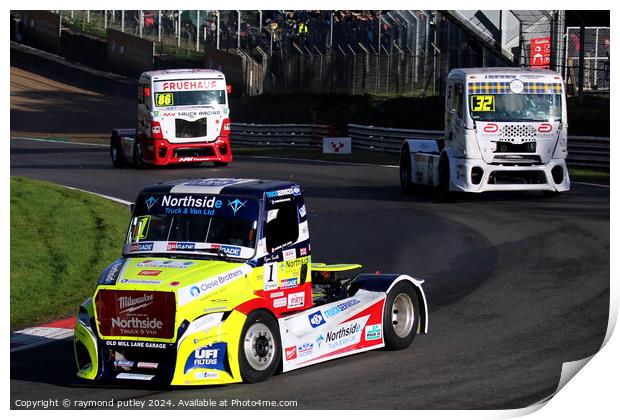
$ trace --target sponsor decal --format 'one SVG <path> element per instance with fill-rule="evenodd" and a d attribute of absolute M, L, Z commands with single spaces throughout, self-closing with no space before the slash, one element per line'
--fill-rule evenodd
<path fill-rule="evenodd" d="M 195 249 L 195 243 L 191 242 L 168 242 L 167 245 L 167 251 L 183 251 L 185 250 L 190 251 Z"/>
<path fill-rule="evenodd" d="M 300 268 L 303 265 L 308 263 L 309 261 L 309 257 L 302 257 L 304 258 L 299 258 L 292 260 L 281 262 L 279 268 L 282 270 L 291 270 Z"/>
<path fill-rule="evenodd" d="M 141 270 L 138 274 L 138 275 L 143 276 L 158 276 L 161 272 L 161 270 L 152 270 L 146 269 L 148 270 Z"/>
<path fill-rule="evenodd" d="M 174 334 L 174 312 L 175 304 L 174 293 L 164 292 L 150 292 L 107 290 L 98 291 L 95 300 L 95 306 L 97 311 L 99 329 L 102 336 L 154 337 L 155 338 L 172 338 Z"/>
<path fill-rule="evenodd" d="M 292 278 L 284 279 L 281 281 L 280 287 L 281 289 L 292 288 L 297 286 L 298 284 L 298 278 L 296 277 Z"/>
<path fill-rule="evenodd" d="M 284 250 L 283 253 L 283 260 L 288 261 L 286 260 L 291 260 L 296 258 L 296 251 L 293 247 L 293 249 Z"/>
<path fill-rule="evenodd" d="M 317 343 L 317 348 L 320 348 L 321 345 L 325 340 L 324 336 L 321 334 L 315 341 L 316 345 Z"/>
<path fill-rule="evenodd" d="M 297 348 L 296 346 L 292 346 L 285 349 L 285 359 L 288 361 L 293 360 L 297 358 Z"/>
<path fill-rule="evenodd" d="M 160 199 L 152 196 L 149 196 L 145 201 L 145 202 L 147 206 L 147 211 L 151 211 L 150 210 L 159 200 Z"/>
<path fill-rule="evenodd" d="M 368 341 L 374 340 L 378 340 L 382 338 L 382 334 L 381 325 L 379 324 L 373 324 L 365 327 L 365 339 Z"/>
<path fill-rule="evenodd" d="M 184 305 L 200 296 L 213 291 L 243 276 L 248 274 L 251 270 L 250 266 L 244 265 L 229 271 L 212 277 L 195 284 L 185 287 L 179 290 L 179 306 Z"/>
<path fill-rule="evenodd" d="M 362 319 L 359 318 L 341 325 L 339 329 L 325 332 L 325 344 L 331 349 L 335 349 L 347 346 L 359 342 L 361 338 L 361 333 L 368 316 Z"/>
<path fill-rule="evenodd" d="M 158 280 L 142 279 L 123 279 L 119 281 L 119 284 L 135 284 L 154 285 L 161 284 L 162 282 Z"/>
<path fill-rule="evenodd" d="M 228 202 L 228 206 L 232 208 L 234 214 L 235 216 L 237 212 L 240 208 L 244 207 L 247 202 L 247 199 L 246 201 L 242 201 L 238 199 L 236 199 L 232 201 L 231 200 L 227 200 Z"/>
<path fill-rule="evenodd" d="M 305 343 L 297 347 L 297 353 L 299 358 L 305 357 L 310 355 L 313 353 L 314 345 L 313 343 Z"/>
<path fill-rule="evenodd" d="M 211 247 L 215 249 L 219 249 L 223 252 L 228 255 L 236 256 L 240 256 L 241 251 L 241 247 L 232 246 L 226 245 L 220 245 L 216 244 L 211 246 Z"/>
<path fill-rule="evenodd" d="M 303 247 L 299 249 L 299 253 L 300 257 L 303 256 L 307 256 L 307 248 L 305 247 Z"/>
<path fill-rule="evenodd" d="M 115 377 L 118 379 L 123 379 L 142 380 L 150 380 L 156 375 L 151 375 L 134 373 L 122 372 L 124 373 L 120 373 Z"/>
<path fill-rule="evenodd" d="M 304 306 L 305 298 L 305 292 L 298 292 L 296 293 L 292 293 L 288 295 L 288 301 L 287 308 L 290 309 L 294 308 L 303 307 Z"/>
<path fill-rule="evenodd" d="M 174 282 L 170 282 L 169 285 L 170 286 L 175 287 L 180 285 L 180 282 L 178 281 L 172 281 Z"/>
<path fill-rule="evenodd" d="M 194 374 L 194 378 L 197 379 L 215 379 L 219 378 L 219 373 L 217 372 L 195 372 Z"/>
<path fill-rule="evenodd" d="M 327 319 L 334 317 L 346 310 L 360 303 L 360 301 L 356 299 L 351 299 L 342 302 L 332 307 L 323 310 L 324 317 Z"/>
<path fill-rule="evenodd" d="M 301 217 L 305 217 L 306 215 L 306 209 L 305 204 L 303 205 L 299 208 L 299 214 Z"/>
<path fill-rule="evenodd" d="M 152 268 L 174 268 L 185 269 L 193 265 L 195 263 L 191 261 L 173 260 L 144 260 L 136 265 L 137 267 Z"/>
<path fill-rule="evenodd" d="M 163 91 L 172 91 L 195 90 L 204 90 L 215 89 L 217 85 L 217 80 L 199 80 L 181 81 L 174 81 L 164 82 L 160 84 Z"/>
<path fill-rule="evenodd" d="M 522 93 L 524 89 L 524 84 L 521 80 L 517 79 L 515 79 L 510 82 L 510 90 L 514 93 Z"/>
<path fill-rule="evenodd" d="M 284 292 L 275 292 L 270 294 L 270 298 L 275 298 L 284 296 Z"/>
<path fill-rule="evenodd" d="M 223 201 L 215 196 L 212 197 L 206 196 L 201 197 L 192 195 L 188 195 L 180 197 L 169 195 L 164 195 L 162 198 L 161 205 L 165 214 L 179 214 L 202 215 L 214 215 L 216 209 L 220 209 L 223 205 Z"/>
<path fill-rule="evenodd" d="M 212 179 L 207 179 L 195 180 L 180 184 L 186 186 L 198 186 L 217 187 L 221 187 L 235 184 L 241 181 L 238 180 L 223 178 L 216 178 Z"/>
<path fill-rule="evenodd" d="M 153 369 L 157 369 L 158 367 L 158 363 L 154 362 L 138 362 L 137 365 L 138 368 Z"/>
<path fill-rule="evenodd" d="M 103 282 L 103 283 L 107 285 L 114 284 L 120 272 L 120 270 L 124 263 L 124 261 L 120 261 L 115 263 L 114 263 L 110 266 Z"/>
<path fill-rule="evenodd" d="M 285 297 L 280 297 L 282 298 L 277 298 L 273 300 L 273 306 L 274 308 L 278 308 L 285 307 L 287 304 L 287 298 Z"/>
<path fill-rule="evenodd" d="M 132 243 L 130 246 L 129 252 L 139 252 L 152 251 L 153 247 L 153 242 L 141 242 L 137 243 Z"/>
<path fill-rule="evenodd" d="M 310 324 L 313 328 L 315 328 L 326 323 L 326 322 L 320 310 L 315 312 L 308 315 L 308 317 Z"/>
<path fill-rule="evenodd" d="M 133 361 L 125 360 L 115 360 L 114 362 L 114 366 L 116 367 L 127 368 L 131 368 L 134 366 L 134 362 Z"/>
<path fill-rule="evenodd" d="M 107 340 L 105 343 L 106 346 L 115 347 L 125 347 L 138 348 L 161 349 L 166 349 L 166 343 L 149 342 L 137 341 L 123 341 Z"/>
<path fill-rule="evenodd" d="M 221 370 L 225 370 L 226 351 L 227 351 L 226 343 L 215 343 L 207 346 L 198 348 L 193 351 L 188 358 L 185 365 L 184 372 L 186 374 L 191 370 L 197 368 L 203 368 Z"/>
<path fill-rule="evenodd" d="M 293 195 L 297 196 L 301 195 L 301 190 L 299 186 L 296 185 L 289 188 L 281 189 L 282 190 L 270 191 L 265 193 L 267 198 L 275 198 L 289 195 Z"/>

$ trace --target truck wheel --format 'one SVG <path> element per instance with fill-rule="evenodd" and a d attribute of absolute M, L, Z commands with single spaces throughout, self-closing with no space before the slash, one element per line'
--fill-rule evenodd
<path fill-rule="evenodd" d="M 408 192 L 412 192 L 412 176 L 411 159 L 409 150 L 408 146 L 404 146 L 401 152 L 399 168 L 400 168 L 400 181 L 401 187 L 404 191 Z"/>
<path fill-rule="evenodd" d="M 438 202 L 454 202 L 454 194 L 449 190 L 450 182 L 450 168 L 448 159 L 444 157 L 443 159 L 442 157 L 438 166 L 438 178 L 439 184 L 436 190 L 436 198 Z"/>
<path fill-rule="evenodd" d="M 543 198 L 544 197 L 548 198 L 553 197 L 559 197 L 561 194 L 561 192 L 557 191 L 542 191 Z"/>
<path fill-rule="evenodd" d="M 112 161 L 114 167 L 121 168 L 125 166 L 125 161 L 123 153 L 118 143 L 119 142 L 113 137 L 110 144 L 110 153 Z"/>
<path fill-rule="evenodd" d="M 213 163 L 215 167 L 224 167 L 228 165 L 228 162 L 216 161 L 213 162 Z"/>
<path fill-rule="evenodd" d="M 141 142 L 137 140 L 134 146 L 134 164 L 139 167 L 144 166 L 143 154 Z"/>
<path fill-rule="evenodd" d="M 389 292 L 384 306 L 383 323 L 384 339 L 385 345 L 388 350 L 396 350 L 403 349 L 409 346 L 413 340 L 417 332 L 419 321 L 419 304 L 416 293 L 412 284 L 406 281 L 400 281 Z"/>
<path fill-rule="evenodd" d="M 244 381 L 250 383 L 265 381 L 275 373 L 281 358 L 281 345 L 278 325 L 275 319 L 267 312 L 263 310 L 257 310 L 249 314 L 242 329 L 239 345 L 239 363 L 241 375 Z"/>

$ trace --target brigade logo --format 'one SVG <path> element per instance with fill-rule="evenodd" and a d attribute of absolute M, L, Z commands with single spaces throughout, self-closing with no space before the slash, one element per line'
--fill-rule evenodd
<path fill-rule="evenodd" d="M 147 211 L 151 211 L 149 210 L 158 202 L 158 198 L 156 198 L 152 196 L 149 196 L 145 201 L 145 202 L 147 206 Z"/>

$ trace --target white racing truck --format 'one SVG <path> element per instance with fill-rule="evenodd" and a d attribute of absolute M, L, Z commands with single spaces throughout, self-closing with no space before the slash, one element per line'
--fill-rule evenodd
<path fill-rule="evenodd" d="M 565 160 L 567 156 L 567 116 L 564 84 L 560 75 L 552 71 L 515 68 L 473 68 L 469 69 L 453 69 L 448 76 L 445 101 L 445 134 L 442 139 L 432 140 L 406 139 L 402 145 L 400 159 L 400 185 L 406 190 L 411 190 L 414 186 L 423 185 L 436 189 L 441 200 L 452 198 L 452 192 L 519 191 L 541 191 L 545 194 L 556 195 L 571 188 Z"/>
<path fill-rule="evenodd" d="M 139 77 L 138 96 L 138 122 L 137 129 L 114 129 L 111 135 L 110 153 L 114 167 L 121 167 L 128 163 L 138 165 L 147 164 L 159 166 L 179 163 L 212 161 L 215 166 L 223 166 L 232 161 L 232 153 L 230 143 L 230 122 L 227 96 L 231 89 L 221 71 L 206 69 L 176 69 L 145 72 Z"/>

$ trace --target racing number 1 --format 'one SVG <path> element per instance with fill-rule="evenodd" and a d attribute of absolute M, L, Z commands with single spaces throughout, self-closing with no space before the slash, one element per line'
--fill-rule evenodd
<path fill-rule="evenodd" d="M 278 268 L 277 263 L 269 263 L 264 265 L 264 291 L 276 289 L 278 286 Z"/>

